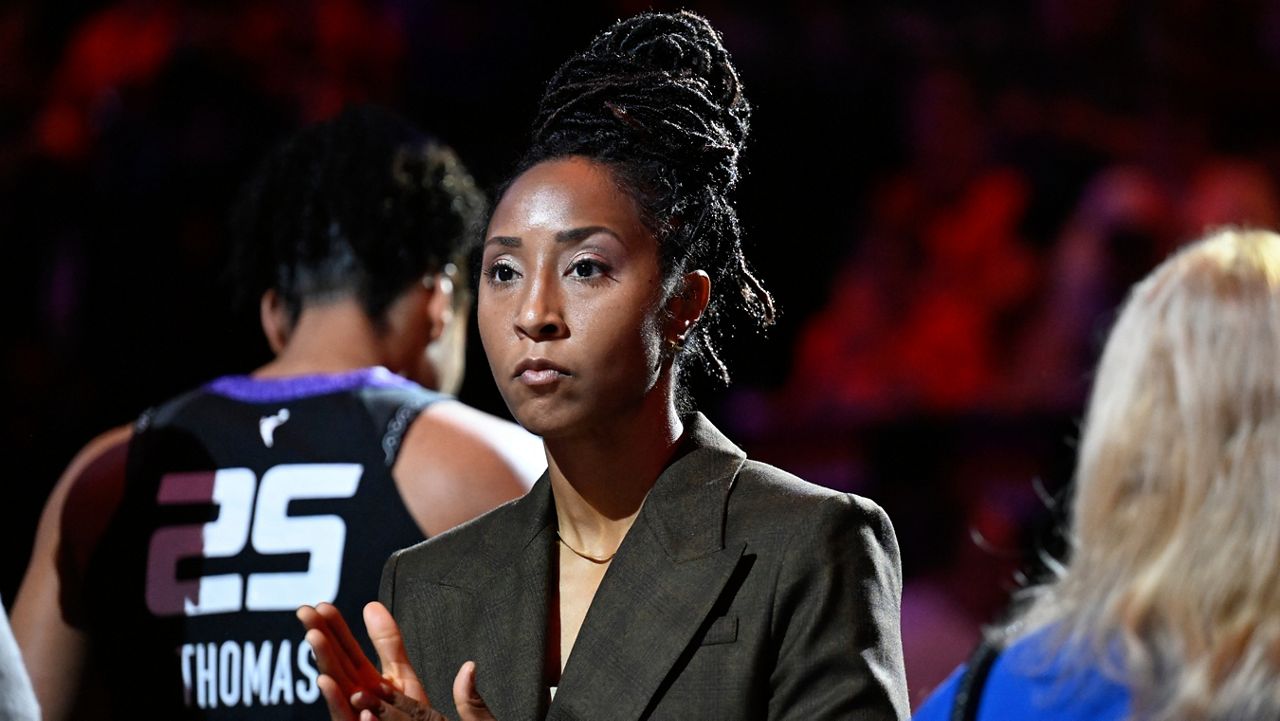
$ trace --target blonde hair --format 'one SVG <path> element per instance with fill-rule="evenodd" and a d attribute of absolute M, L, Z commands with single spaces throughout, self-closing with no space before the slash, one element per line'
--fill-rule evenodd
<path fill-rule="evenodd" d="M 1013 636 L 1050 628 L 1053 650 L 1092 664 L 1132 689 L 1134 717 L 1157 719 L 1280 718 L 1280 236 L 1269 231 L 1221 229 L 1175 254 L 1134 287 L 1105 347 L 1088 408 L 1079 455 L 1070 539 L 1072 556 L 1055 581 L 1036 590 Z"/>

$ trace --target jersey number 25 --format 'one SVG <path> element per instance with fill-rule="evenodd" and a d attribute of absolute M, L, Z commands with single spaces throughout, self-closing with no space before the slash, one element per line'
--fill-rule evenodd
<path fill-rule="evenodd" d="M 346 498 L 354 495 L 363 471 L 360 464 L 286 464 L 269 468 L 259 483 L 251 469 L 235 468 L 206 472 L 168 474 L 161 479 L 157 500 L 160 505 L 215 504 L 219 510 L 216 519 L 208 523 L 159 528 L 151 538 L 147 565 L 146 602 L 151 612 L 158 616 L 189 616 L 242 611 L 269 611 L 292 610 L 301 605 L 334 600 L 338 591 L 346 532 L 345 520 L 335 515 L 288 516 L 288 506 L 293 500 Z M 178 561 L 188 558 L 229 558 L 242 552 L 251 539 L 254 550 L 265 555 L 309 553 L 307 571 L 241 574 L 230 573 L 178 579 Z"/>

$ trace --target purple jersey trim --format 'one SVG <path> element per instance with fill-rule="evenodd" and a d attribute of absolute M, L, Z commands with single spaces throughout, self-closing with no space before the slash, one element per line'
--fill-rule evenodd
<path fill-rule="evenodd" d="M 205 389 L 209 392 L 243 402 L 258 403 L 274 403 L 368 387 L 381 388 L 410 388 L 418 386 L 414 382 L 397 375 L 380 366 L 375 366 L 338 373 L 309 375 L 275 378 L 257 378 L 245 375 L 223 376 L 206 384 Z"/>

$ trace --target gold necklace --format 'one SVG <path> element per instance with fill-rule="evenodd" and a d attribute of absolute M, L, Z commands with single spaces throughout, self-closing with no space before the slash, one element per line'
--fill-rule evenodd
<path fill-rule="evenodd" d="M 578 550 L 568 543 L 557 530 L 556 535 L 558 541 L 574 554 L 583 559 L 596 564 L 602 564 L 610 562 L 617 554 L 617 550 L 606 557 L 599 557 L 590 555 Z"/>

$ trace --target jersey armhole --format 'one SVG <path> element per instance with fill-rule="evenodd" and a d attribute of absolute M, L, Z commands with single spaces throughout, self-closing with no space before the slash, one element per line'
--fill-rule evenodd
<path fill-rule="evenodd" d="M 403 404 L 396 409 L 387 423 L 381 439 L 380 446 L 383 452 L 386 468 L 391 469 L 395 466 L 402 448 L 404 438 L 410 428 L 420 415 L 435 400 L 415 401 Z"/>

